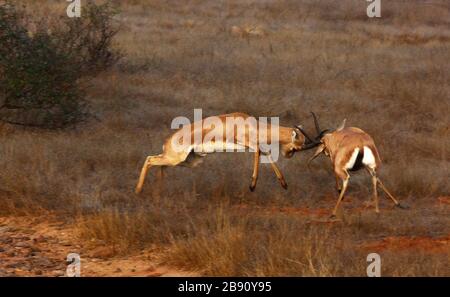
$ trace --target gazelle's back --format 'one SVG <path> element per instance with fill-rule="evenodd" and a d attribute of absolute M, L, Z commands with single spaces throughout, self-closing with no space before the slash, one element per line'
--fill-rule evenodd
<path fill-rule="evenodd" d="M 377 149 L 371 136 L 361 129 L 356 127 L 347 127 L 339 131 L 333 132 L 333 142 L 330 146 L 335 153 L 334 156 L 335 165 L 346 165 L 341 162 L 349 163 L 347 166 L 349 170 L 357 170 L 361 166 L 354 167 L 360 160 L 361 165 L 366 165 L 375 168 L 379 167 L 381 164 L 381 160 Z"/>

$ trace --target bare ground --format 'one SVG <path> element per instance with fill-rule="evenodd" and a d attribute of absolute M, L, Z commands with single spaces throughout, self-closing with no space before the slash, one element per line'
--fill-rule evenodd
<path fill-rule="evenodd" d="M 114 249 L 99 242 L 78 243 L 76 239 L 76 227 L 70 225 L 54 219 L 50 220 L 44 217 L 0 217 L 0 276 L 65 276 L 67 264 L 66 258 L 69 253 L 79 253 L 81 258 L 81 276 L 192 276 L 196 274 L 175 269 L 159 264 L 158 253 L 151 249 L 145 249 L 136 254 L 132 254 L 125 257 L 114 256 Z"/>
<path fill-rule="evenodd" d="M 115 249 L 115 246 L 97 239 L 85 240 L 80 240 L 78 223 L 67 223 L 61 218 L 42 216 L 21 216 L 17 217 L 0 217 L 0 276 L 66 276 L 66 258 L 69 253 L 78 253 L 81 257 L 81 276 L 145 276 L 149 277 L 164 276 L 200 276 L 201 272 L 190 272 L 164 264 L 164 254 L 170 245 L 166 247 L 156 246 L 123 255 Z M 429 255 L 449 254 L 450 248 L 450 234 L 435 236 L 431 235 L 413 236 L 392 235 L 354 243 L 354 250 L 368 252 L 419 252 Z M 326 225 L 341 224 L 342 220 L 328 220 L 329 209 L 325 208 L 260 206 L 241 203 L 233 207 L 234 211 L 247 215 L 252 212 L 264 216 L 268 216 L 276 214 L 305 217 L 312 224 Z M 361 212 L 372 211 L 369 206 L 353 206 L 355 197 L 350 197 L 343 204 L 352 212 Z M 449 205 L 449 197 L 438 197 L 435 204 L 430 205 L 430 211 L 448 209 Z M 398 210 L 392 208 L 382 210 L 389 215 Z"/>

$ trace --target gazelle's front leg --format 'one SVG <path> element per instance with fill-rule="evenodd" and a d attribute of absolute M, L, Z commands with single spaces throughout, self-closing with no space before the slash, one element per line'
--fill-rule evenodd
<path fill-rule="evenodd" d="M 249 188 L 253 192 L 256 186 L 257 181 L 258 177 L 259 165 L 260 154 L 260 150 L 258 149 L 257 148 L 254 154 L 254 162 L 252 178 L 251 184 Z"/>
<path fill-rule="evenodd" d="M 343 198 L 345 194 L 350 176 L 349 175 L 346 171 L 339 170 L 334 172 L 337 174 L 335 175 L 339 176 L 342 180 L 342 189 L 340 192 L 338 200 L 334 209 L 332 213 L 331 218 L 337 217 L 336 216 L 336 215 L 339 205 Z"/>
<path fill-rule="evenodd" d="M 336 215 L 339 205 L 343 198 L 346 190 L 347 188 L 349 178 L 343 180 L 343 186 L 339 196 L 338 200 L 334 209 L 332 213 L 331 218 L 337 217 L 336 216 Z"/>
<path fill-rule="evenodd" d="M 287 189 L 287 184 L 281 172 L 274 162 L 270 154 L 267 155 L 267 156 L 270 162 L 271 166 L 275 173 L 281 185 L 284 189 Z"/>

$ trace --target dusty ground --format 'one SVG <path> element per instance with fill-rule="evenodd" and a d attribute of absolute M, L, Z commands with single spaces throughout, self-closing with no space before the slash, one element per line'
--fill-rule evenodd
<path fill-rule="evenodd" d="M 27 217 L 9 218 L 3 216 L 0 220 L 0 276 L 65 276 L 67 264 L 66 258 L 69 253 L 78 253 L 81 258 L 81 276 L 187 276 L 195 274 L 175 269 L 158 264 L 158 253 L 149 249 L 124 257 L 114 256 L 114 249 L 96 242 L 78 244 L 75 235 L 76 229 L 67 224 L 41 217 L 31 218 Z"/>
<path fill-rule="evenodd" d="M 78 229 L 75 224 L 65 223 L 58 219 L 41 216 L 37 217 L 0 217 L 0 276 L 65 276 L 67 264 L 66 258 L 69 253 L 78 253 L 81 257 L 81 276 L 196 276 L 201 272 L 188 272 L 161 264 L 161 248 L 149 248 L 124 256 L 119 256 L 114 247 L 99 240 L 83 241 L 78 240 Z M 450 249 L 450 234 L 442 236 L 388 236 L 378 239 L 359 243 L 355 243 L 355 249 L 370 252 L 401 252 L 416 251 L 430 255 L 443 254 L 448 254 Z M 263 215 L 267 215 L 275 213 L 308 217 L 311 223 L 328 224 L 340 224 L 342 220 L 329 220 L 329 209 L 323 208 L 316 209 L 305 207 L 266 207 L 244 204 L 234 206 L 235 211 L 244 213 L 255 212 Z M 449 209 L 449 197 L 439 197 L 436 202 L 429 208 L 444 209 Z M 372 211 L 367 207 L 352 207 L 352 198 L 345 200 L 345 207 L 349 208 L 351 212 L 359 212 Z M 382 209 L 386 213 L 397 211 L 397 209 Z"/>

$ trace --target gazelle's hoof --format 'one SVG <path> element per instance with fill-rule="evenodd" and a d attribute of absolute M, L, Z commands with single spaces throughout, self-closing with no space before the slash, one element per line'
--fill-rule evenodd
<path fill-rule="evenodd" d="M 250 185 L 249 188 L 251 192 L 254 192 L 256 186 Z"/>
<path fill-rule="evenodd" d="M 405 205 L 403 205 L 399 203 L 400 204 L 396 204 L 396 208 L 397 207 L 401 209 L 409 209 L 409 207 Z"/>
<path fill-rule="evenodd" d="M 285 183 L 281 183 L 281 185 L 286 191 L 288 189 L 288 185 Z"/>
<path fill-rule="evenodd" d="M 329 218 L 330 219 L 336 219 L 336 215 L 335 214 L 331 214 Z"/>

